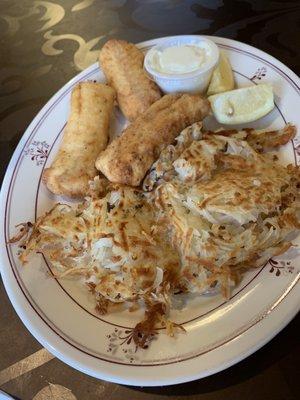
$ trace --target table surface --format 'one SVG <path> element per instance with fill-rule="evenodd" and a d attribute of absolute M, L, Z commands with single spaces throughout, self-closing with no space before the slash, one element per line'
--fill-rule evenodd
<path fill-rule="evenodd" d="M 0 0 L 0 183 L 13 151 L 30 121 L 53 94 L 72 77 L 97 60 L 99 49 L 110 38 L 115 37 L 137 42 L 157 37 L 178 34 L 210 34 L 236 39 L 257 47 L 276 57 L 299 75 L 300 69 L 300 0 L 275 1 L 187 0 L 54 0 L 44 1 L 22 0 Z M 22 324 L 11 305 L 1 282 L 0 287 L 0 388 L 21 400 L 37 398 L 41 399 L 52 398 L 62 399 L 67 387 L 77 399 L 162 399 L 167 397 L 175 399 L 265 399 L 296 399 L 299 393 L 300 361 L 299 330 L 300 320 L 299 315 L 272 341 L 256 353 L 237 365 L 213 376 L 191 383 L 162 388 L 136 388 L 104 382 L 84 375 L 51 356 L 32 336 Z M 52 397 L 46 397 L 48 391 L 52 392 Z"/>

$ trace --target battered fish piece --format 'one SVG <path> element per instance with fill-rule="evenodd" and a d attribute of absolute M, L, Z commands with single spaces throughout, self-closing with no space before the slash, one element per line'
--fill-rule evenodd
<path fill-rule="evenodd" d="M 97 171 L 95 167 L 95 161 L 100 151 L 104 150 L 107 145 L 109 137 L 109 124 L 115 97 L 115 93 L 114 89 L 104 84 L 89 82 L 81 82 L 73 90 L 71 100 L 71 109 L 69 118 L 63 134 L 62 144 L 51 166 L 44 171 L 43 180 L 49 190 L 55 194 L 68 196 L 74 198 L 84 197 L 87 193 L 89 189 L 89 181 L 97 175 Z"/>
<path fill-rule="evenodd" d="M 161 97 L 161 93 L 158 87 L 148 76 L 143 68 L 144 54 L 134 45 L 123 40 L 118 40 L 112 39 L 105 44 L 100 52 L 99 61 L 101 67 L 106 77 L 109 84 L 114 87 L 117 93 L 117 99 L 120 109 L 128 120 L 133 121 L 142 113 L 146 111 L 150 106 Z"/>
<path fill-rule="evenodd" d="M 128 127 L 124 131 L 121 137 L 117 138 L 109 145 L 105 151 L 100 154 L 96 162 L 96 168 L 104 174 L 111 182 L 124 184 L 132 186 L 138 186 L 153 163 L 158 157 L 162 149 L 173 142 L 176 137 L 183 129 L 197 121 L 202 120 L 208 113 L 210 109 L 209 101 L 199 95 L 181 94 L 172 95 L 166 95 L 151 106 L 144 114 L 139 117 Z"/>

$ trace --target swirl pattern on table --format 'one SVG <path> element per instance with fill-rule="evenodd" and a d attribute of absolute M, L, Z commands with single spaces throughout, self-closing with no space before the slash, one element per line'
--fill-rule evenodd
<path fill-rule="evenodd" d="M 297 39 L 300 34 L 299 18 L 300 4 L 298 0 L 260 2 L 253 0 L 244 0 L 237 2 L 232 7 L 232 2 L 217 0 L 131 0 L 48 0 L 2 0 L 0 4 L 0 32 L 3 57 L 0 62 L 1 77 L 0 82 L 0 140 L 2 148 L 0 164 L 2 180 L 5 167 L 24 129 L 39 109 L 52 94 L 79 71 L 84 69 L 97 60 L 100 48 L 109 38 L 118 37 L 135 42 L 166 35 L 179 34 L 213 34 L 237 39 L 253 45 L 272 54 L 297 72 L 300 68 Z M 282 20 L 288 25 L 288 29 L 283 29 Z"/>

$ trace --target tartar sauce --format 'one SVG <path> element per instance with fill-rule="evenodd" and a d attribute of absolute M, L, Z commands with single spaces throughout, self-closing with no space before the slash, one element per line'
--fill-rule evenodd
<path fill-rule="evenodd" d="M 159 72 L 163 73 L 172 74 L 180 74 L 192 72 L 200 68 L 202 68 L 211 61 L 212 56 L 210 47 L 203 43 L 201 47 L 194 45 L 187 45 L 171 46 L 154 52 L 151 64 L 153 68 Z"/>

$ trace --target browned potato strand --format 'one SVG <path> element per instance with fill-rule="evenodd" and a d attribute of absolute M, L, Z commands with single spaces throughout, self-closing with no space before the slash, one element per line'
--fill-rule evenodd
<path fill-rule="evenodd" d="M 128 127 L 124 131 L 121 137 L 117 138 L 109 145 L 105 151 L 100 154 L 96 162 L 96 168 L 102 172 L 111 182 L 124 184 L 132 186 L 138 186 L 141 182 L 150 166 L 158 157 L 162 149 L 173 142 L 176 136 L 186 127 L 197 121 L 201 120 L 208 114 L 210 107 L 208 101 L 199 95 L 179 94 L 173 95 L 166 95 L 151 106 L 144 114 L 139 117 Z"/>
<path fill-rule="evenodd" d="M 268 131 L 258 131 L 252 128 L 245 128 L 240 130 L 232 129 L 222 129 L 217 132 L 218 135 L 227 136 L 233 136 L 239 134 L 241 139 L 242 138 L 247 141 L 256 151 L 261 152 L 273 149 L 286 144 L 296 136 L 297 130 L 295 126 L 289 123 L 282 128 L 283 129 Z M 209 131 L 205 133 L 209 135 L 214 132 Z"/>
<path fill-rule="evenodd" d="M 148 109 L 150 105 L 156 101 L 161 97 L 161 93 L 158 87 L 148 76 L 143 67 L 144 54 L 135 45 L 122 40 L 116 40 L 114 39 L 107 42 L 100 51 L 99 62 L 109 84 L 114 87 L 117 93 L 117 99 L 120 109 L 128 120 L 133 121 L 142 113 Z"/>
<path fill-rule="evenodd" d="M 55 194 L 64 195 L 75 198 L 84 197 L 87 193 L 89 180 L 93 179 L 97 174 L 95 166 L 95 161 L 100 151 L 106 148 L 109 137 L 109 124 L 113 108 L 115 93 L 114 89 L 104 84 L 89 82 L 82 82 L 76 86 L 73 90 L 71 98 L 71 109 L 69 118 L 64 131 L 62 143 L 56 156 L 50 168 L 46 169 L 43 175 L 43 180 L 49 190 Z"/>

